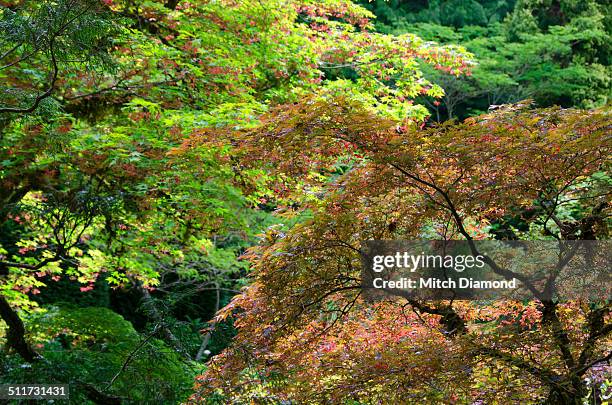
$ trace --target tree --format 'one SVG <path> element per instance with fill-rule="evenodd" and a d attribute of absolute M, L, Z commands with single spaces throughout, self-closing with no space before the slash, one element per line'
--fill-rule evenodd
<path fill-rule="evenodd" d="M 11 124 L 11 119 L 18 120 L 24 115 L 33 113 L 54 114 L 54 109 L 49 101 L 56 89 L 57 82 L 70 72 L 71 63 L 86 66 L 91 63 L 101 63 L 105 61 L 114 27 L 105 11 L 98 2 L 76 1 L 71 0 L 54 4 L 32 2 L 18 11 L 3 6 L 1 10 L 0 30 L 3 34 L 0 75 L 10 78 L 4 86 L 0 103 L 0 140 L 4 144 L 2 150 L 3 154 L 15 155 L 15 149 L 6 149 L 7 142 L 18 148 L 23 140 L 15 137 L 17 132 L 41 132 L 42 127 L 40 123 L 17 128 Z M 53 187 L 51 169 L 36 164 L 35 142 L 30 138 L 24 142 L 32 146 L 17 150 L 16 159 L 4 159 L 1 165 L 0 222 L 3 226 L 11 217 L 11 208 L 22 201 L 29 192 L 42 189 L 52 190 L 53 201 L 48 204 L 50 210 L 42 209 L 50 217 L 46 218 L 64 232 L 61 236 L 56 232 L 48 254 L 35 263 L 15 263 L 10 260 L 0 260 L 0 276 L 11 278 L 11 268 L 33 272 L 62 260 L 67 251 L 75 246 L 87 223 L 93 220 L 96 210 L 75 189 L 71 192 L 59 191 Z M 0 296 L 0 314 L 9 327 L 8 342 L 26 361 L 33 361 L 38 356 L 24 339 L 25 327 L 4 296 Z M 8 252 L 0 246 L 0 258 L 5 259 Z M 50 121 L 50 126 L 57 130 L 57 123 Z M 42 84 L 33 77 L 44 77 Z M 63 211 L 58 207 L 55 203 L 64 204 Z M 24 69 L 23 64 L 27 64 L 32 68 Z M 75 208 L 75 203 L 84 205 Z M 3 283 L 3 292 L 8 285 Z M 3 243 L 8 235 L 3 235 Z"/>
<path fill-rule="evenodd" d="M 456 75 L 468 70 L 471 56 L 460 47 L 429 44 L 412 35 L 390 36 L 371 32 L 370 13 L 349 1 L 303 1 L 141 2 L 71 0 L 59 2 L 19 2 L 2 8 L 2 31 L 8 39 L 1 51 L 12 80 L 0 103 L 1 134 L 0 143 L 0 244 L 0 287 L 3 319 L 11 326 L 9 345 L 27 361 L 35 360 L 31 350 L 25 348 L 24 328 L 14 309 L 31 310 L 37 306 L 32 299 L 48 283 L 64 278 L 80 284 L 82 293 L 92 289 L 100 276 L 114 288 L 135 284 L 143 299 L 174 294 L 188 282 L 216 294 L 220 288 L 234 289 L 245 268 L 237 259 L 248 240 L 271 220 L 252 213 L 252 209 L 265 202 L 267 190 L 260 186 L 265 171 L 240 172 L 226 146 L 176 154 L 186 134 L 204 137 L 208 129 L 228 125 L 247 128 L 256 124 L 257 116 L 274 104 L 294 101 L 325 88 L 328 92 L 350 94 L 386 116 L 424 118 L 428 111 L 411 100 L 419 93 L 439 97 L 443 89 L 423 78 L 416 60 L 423 60 Z M 231 181 L 239 178 L 262 195 L 246 198 Z M 249 225 L 253 229 L 239 234 L 243 241 L 231 244 L 215 243 Z M 171 329 L 163 327 L 164 336 L 176 347 Z"/>
<path fill-rule="evenodd" d="M 491 114 L 456 123 L 448 122 L 422 130 L 380 118 L 352 100 L 322 98 L 282 107 L 268 112 L 259 128 L 237 134 L 233 142 L 240 145 L 246 160 L 292 180 L 303 190 L 324 187 L 320 197 L 303 208 L 312 211 L 312 219 L 285 233 L 271 231 L 251 253 L 254 283 L 221 312 L 220 318 L 233 316 L 239 332 L 233 346 L 213 361 L 210 368 L 199 381 L 200 390 L 193 400 L 212 394 L 244 399 L 263 394 L 282 400 L 316 399 L 323 402 L 350 399 L 360 401 L 393 400 L 484 401 L 504 395 L 517 401 L 577 404 L 588 394 L 584 378 L 594 366 L 610 360 L 610 302 L 558 302 L 542 299 L 529 302 L 503 302 L 481 306 L 458 301 L 428 302 L 398 299 L 371 307 L 360 298 L 361 242 L 365 240 L 430 238 L 474 240 L 492 237 L 489 226 L 504 216 L 529 211 L 527 238 L 589 239 L 609 237 L 609 112 L 559 109 L 530 110 L 527 103 L 505 107 Z M 315 174 L 330 172 L 339 160 L 350 159 L 349 169 L 326 185 Z"/>
<path fill-rule="evenodd" d="M 7 78 L 6 85 L 2 85 L 3 96 L 0 100 L 0 114 L 26 114 L 34 112 L 52 96 L 59 81 L 69 74 L 74 67 L 78 66 L 92 69 L 96 64 L 101 67 L 108 62 L 108 52 L 111 45 L 110 41 L 116 33 L 116 27 L 101 2 L 85 0 L 66 0 L 53 4 L 46 2 L 28 2 L 20 4 L 15 10 L 8 7 L 1 7 L 0 28 L 4 38 L 0 50 L 0 76 Z M 27 63 L 32 69 L 22 69 Z M 46 110 L 52 107 L 52 102 Z"/>

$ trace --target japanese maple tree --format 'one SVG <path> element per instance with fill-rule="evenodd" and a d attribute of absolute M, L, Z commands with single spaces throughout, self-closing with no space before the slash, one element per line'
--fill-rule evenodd
<path fill-rule="evenodd" d="M 559 109 L 531 110 L 526 102 L 460 123 L 449 122 L 422 129 L 408 122 L 381 118 L 373 109 L 347 97 L 322 96 L 269 111 L 257 129 L 227 135 L 242 153 L 243 165 L 262 165 L 271 173 L 270 186 L 283 196 L 315 193 L 309 198 L 299 197 L 300 209 L 310 212 L 311 218 L 285 234 L 271 229 L 248 257 L 252 262 L 254 283 L 219 314 L 221 319 L 233 315 L 240 331 L 233 347 L 212 362 L 210 369 L 200 380 L 201 393 L 249 399 L 260 395 L 289 400 L 322 402 L 352 399 L 356 401 L 489 401 L 502 395 L 516 402 L 581 403 L 588 393 L 585 377 L 605 365 L 611 356 L 611 302 L 553 301 L 537 293 L 535 300 L 523 302 L 503 301 L 482 305 L 460 301 L 423 301 L 398 298 L 374 306 L 361 298 L 361 242 L 372 239 L 491 239 L 504 227 L 522 239 L 606 239 L 609 235 L 610 112 Z M 523 232 L 506 225 L 511 218 L 521 219 Z M 205 142 L 211 137 L 200 137 L 191 142 Z"/>

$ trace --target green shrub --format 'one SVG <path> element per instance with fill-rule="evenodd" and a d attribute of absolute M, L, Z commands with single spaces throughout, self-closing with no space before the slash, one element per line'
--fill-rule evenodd
<path fill-rule="evenodd" d="M 178 403 L 189 395 L 194 376 L 202 367 L 183 361 L 179 355 L 153 335 L 144 336 L 135 331 L 131 324 L 119 315 L 106 308 L 67 308 L 51 307 L 40 313 L 32 315 L 26 320 L 30 340 L 38 351 L 43 355 L 44 359 L 33 364 L 28 364 L 15 355 L 8 355 L 0 365 L 0 383 L 59 383 L 70 384 L 71 403 L 88 403 L 92 393 L 87 394 L 92 388 L 107 395 L 121 398 L 127 403 Z"/>

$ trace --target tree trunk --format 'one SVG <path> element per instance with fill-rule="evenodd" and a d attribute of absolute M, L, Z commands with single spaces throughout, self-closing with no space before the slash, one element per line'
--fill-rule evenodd
<path fill-rule="evenodd" d="M 583 399 L 588 393 L 587 387 L 580 377 L 576 376 L 572 381 L 562 385 L 560 384 L 552 388 L 545 402 L 546 405 L 583 405 Z"/>
<path fill-rule="evenodd" d="M 174 10 L 175 10 L 180 0 L 167 0 L 164 5 L 167 9 Z"/>
<path fill-rule="evenodd" d="M 15 350 L 26 362 L 32 363 L 41 357 L 38 353 L 35 352 L 27 342 L 25 338 L 25 328 L 23 323 L 16 312 L 11 307 L 4 297 L 0 296 L 0 316 L 8 326 L 7 337 L 7 346 Z"/>
<path fill-rule="evenodd" d="M 146 315 L 160 326 L 162 335 L 165 341 L 174 347 L 177 352 L 184 356 L 188 360 L 192 359 L 189 353 L 184 349 L 179 341 L 166 324 L 163 314 L 159 311 L 153 298 L 148 290 L 143 287 L 142 283 L 134 279 L 132 281 L 135 285 L 137 291 L 141 294 L 144 306 L 146 310 Z"/>
<path fill-rule="evenodd" d="M 203 337 L 202 342 L 195 358 L 196 361 L 201 361 L 204 356 L 204 352 L 209 343 L 212 336 L 212 331 L 208 330 Z M 216 296 L 216 300 L 214 314 L 216 315 L 220 308 L 220 291 L 218 283 L 214 283 L 215 287 Z"/>
<path fill-rule="evenodd" d="M 411 306 L 422 312 L 435 315 L 442 315 L 440 322 L 448 336 L 458 336 L 464 334 L 467 330 L 466 323 L 464 319 L 456 312 L 452 306 L 446 306 L 441 308 L 433 307 L 412 298 L 408 298 L 408 301 Z"/>

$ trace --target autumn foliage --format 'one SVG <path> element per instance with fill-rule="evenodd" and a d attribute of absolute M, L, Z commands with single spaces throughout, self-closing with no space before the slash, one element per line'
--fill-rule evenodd
<path fill-rule="evenodd" d="M 271 230 L 247 256 L 252 262 L 254 283 L 221 312 L 220 319 L 234 315 L 239 334 L 230 350 L 213 360 L 207 373 L 199 380 L 202 393 L 242 397 L 257 396 L 318 403 L 350 398 L 359 401 L 395 401 L 490 402 L 502 395 L 517 403 L 547 399 L 552 403 L 568 403 L 587 394 L 583 377 L 610 358 L 610 303 L 564 302 L 503 302 L 484 304 L 461 302 L 416 302 L 400 299 L 375 305 L 364 302 L 360 294 L 360 242 L 371 239 L 493 239 L 495 226 L 517 215 L 528 224 L 530 238 L 589 239 L 609 237 L 608 183 L 604 173 L 610 164 L 609 113 L 604 111 L 585 112 L 559 109 L 531 110 L 527 104 L 513 106 L 459 123 L 450 122 L 423 129 L 382 120 L 368 110 L 343 98 L 305 101 L 269 113 L 260 128 L 238 134 L 234 142 L 249 164 L 263 165 L 282 181 L 307 192 L 319 188 L 318 198 L 302 201 L 300 208 L 311 212 L 311 219 L 284 233 Z M 345 171 L 329 180 L 316 174 L 336 172 L 342 158 L 350 160 Z M 585 214 L 571 218 L 562 215 L 565 209 L 578 209 Z"/>

